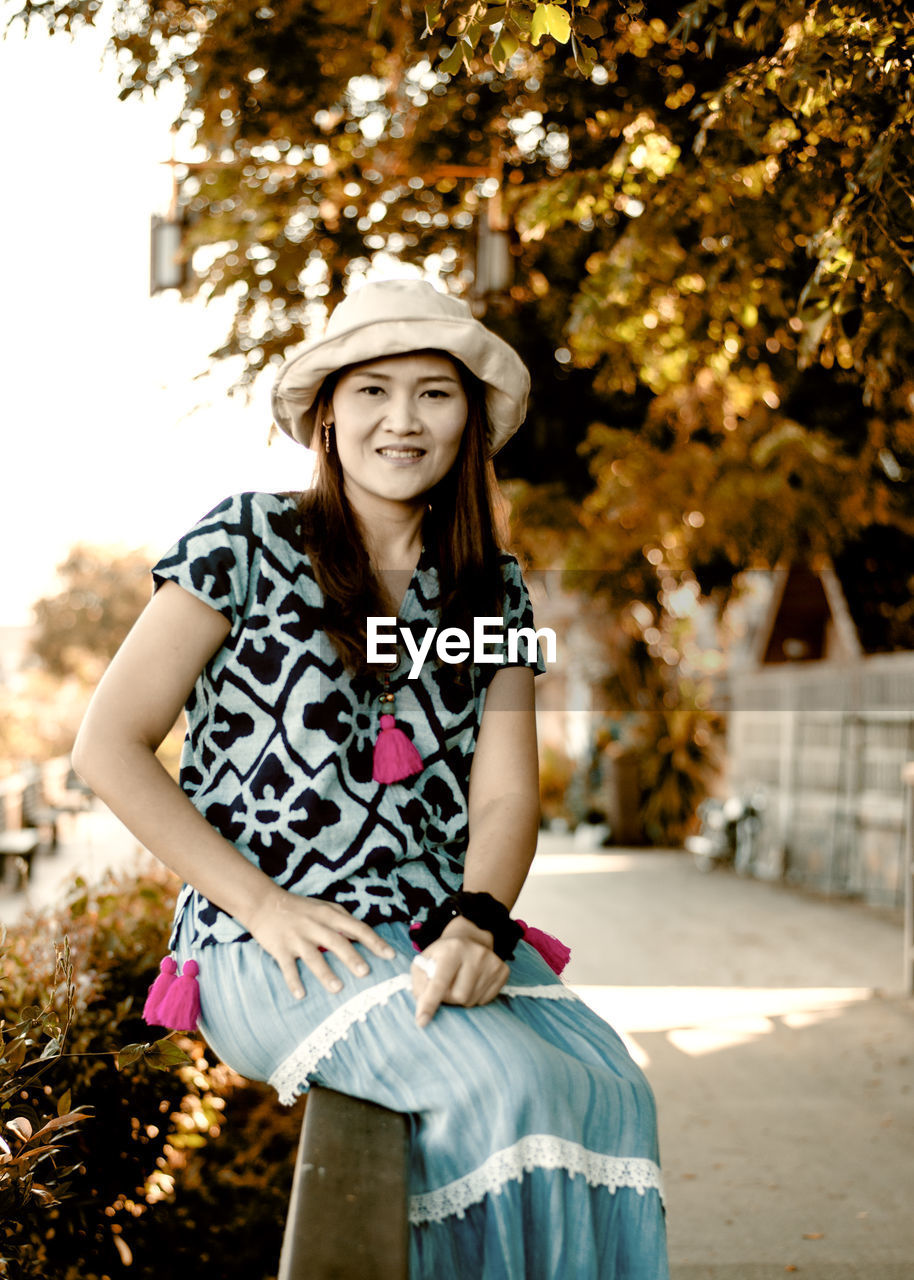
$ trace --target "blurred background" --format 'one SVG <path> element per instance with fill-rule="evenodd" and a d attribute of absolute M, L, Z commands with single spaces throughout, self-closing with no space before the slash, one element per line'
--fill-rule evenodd
<path fill-rule="evenodd" d="M 821 1240 L 816 1223 L 780 1229 L 750 1170 L 734 1175 L 734 1141 L 714 1111 L 681 1115 L 705 1087 L 684 1057 L 738 1047 L 728 1125 L 764 1094 L 784 1131 L 773 1163 L 813 1113 L 821 1124 L 801 1146 L 822 1168 L 795 1179 L 830 1202 L 841 1159 L 857 1196 L 862 1166 L 850 1147 L 831 1155 L 818 1094 L 800 1118 L 784 1102 L 848 1053 L 887 1057 L 898 1036 L 864 1002 L 894 964 L 910 856 L 903 768 L 914 756 L 914 17 L 908 3 L 573 0 L 288 0 L 138 4 L 130 0 L 8 0 L 1 11 L 0 90 L 6 166 L 0 225 L 4 254 L 0 628 L 0 919 L 10 925 L 2 1008 L 10 1030 L 0 1071 L 0 1211 L 11 1209 L 5 1247 L 30 1278 L 157 1274 L 186 1260 L 200 1277 L 273 1276 L 297 1131 L 262 1091 L 208 1060 L 200 1041 L 150 1045 L 134 1004 L 157 967 L 173 904 L 174 883 L 153 869 L 98 889 L 92 879 L 136 855 L 136 846 L 71 772 L 68 753 L 95 682 L 149 596 L 149 565 L 229 492 L 306 487 L 311 455 L 272 428 L 268 396 L 279 364 L 349 290 L 374 277 L 422 275 L 469 300 L 476 314 L 517 348 L 534 374 L 528 422 L 496 460 L 512 541 L 531 588 L 538 624 L 556 630 L 559 659 L 537 684 L 543 819 L 539 920 L 581 923 L 580 983 L 641 982 L 628 1025 L 655 1035 L 657 1087 L 678 1119 L 670 1142 L 680 1259 L 712 1260 L 713 1208 L 734 1196 L 733 1221 L 757 1220 L 762 1239 L 714 1258 L 770 1258 L 770 1240 Z M 891 1120 L 861 1112 L 873 1169 L 888 1180 L 855 1216 L 832 1204 L 836 1249 L 815 1280 L 900 1278 L 912 1249 L 892 1235 L 892 1197 L 903 1184 Z M 764 989 L 761 1019 L 723 1022 L 713 992 Z M 749 1052 L 776 1017 L 783 1097 L 760 1082 L 775 1060 Z M 50 1107 L 74 1162 L 33 1155 Z M 116 1161 L 77 1137 L 76 1102 L 91 1107 Z M 809 1027 L 818 1057 L 803 1076 L 788 1060 Z M 852 1273 L 840 1261 L 878 1247 L 881 1261 Z M 806 914 L 810 902 L 883 914 Z M 657 962 L 647 975 L 625 968 L 629 955 Z M 161 752 L 176 770 L 180 727 Z M 905 982 L 913 978 L 909 897 Z M 689 877 L 722 865 L 743 877 Z M 788 985 L 834 990 L 781 998 Z M 775 1272 L 799 1269 L 786 1245 Z"/>
<path fill-rule="evenodd" d="M 227 492 L 307 485 L 310 455 L 270 428 L 269 391 L 277 365 L 347 291 L 372 275 L 422 274 L 470 299 L 478 315 L 517 346 L 535 374 L 529 422 L 497 460 L 514 539 L 534 587 L 539 624 L 558 627 L 560 660 L 540 685 L 545 820 L 597 842 L 677 844 L 699 825 L 698 806 L 709 793 L 754 796 L 765 812 L 757 862 L 771 873 L 884 902 L 900 902 L 901 765 L 914 747 L 911 459 L 914 455 L 911 121 L 902 89 L 910 72 L 910 23 L 895 10 L 794 6 L 731 19 L 726 6 L 589 5 L 587 13 L 534 3 L 509 22 L 498 5 L 351 3 L 341 15 L 318 4 L 147 9 L 91 3 L 8 5 L 1 78 L 10 180 L 0 214 L 6 247 L 4 420 L 3 589 L 0 595 L 0 771 L 8 775 L 67 752 L 88 693 L 147 594 L 145 567 Z"/>

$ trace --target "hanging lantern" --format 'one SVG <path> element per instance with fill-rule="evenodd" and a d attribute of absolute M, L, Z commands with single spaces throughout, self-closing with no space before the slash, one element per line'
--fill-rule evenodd
<path fill-rule="evenodd" d="M 187 265 L 182 253 L 183 220 L 179 217 L 155 215 L 151 217 L 150 295 L 172 288 L 181 288 L 187 279 Z"/>
<path fill-rule="evenodd" d="M 510 250 L 510 238 L 507 230 L 494 224 L 487 209 L 478 219 L 478 230 L 474 292 L 481 297 L 504 292 L 511 286 L 513 266 Z"/>

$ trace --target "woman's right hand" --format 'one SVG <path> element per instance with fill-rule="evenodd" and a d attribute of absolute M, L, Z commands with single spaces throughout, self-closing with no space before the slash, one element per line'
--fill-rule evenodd
<path fill-rule="evenodd" d="M 306 995 L 297 963 L 299 958 L 329 992 L 338 993 L 343 984 L 323 957 L 322 950 L 335 955 L 356 976 L 365 977 L 371 969 L 352 942 L 357 942 L 379 957 L 392 960 L 396 953 L 369 925 L 357 919 L 339 904 L 315 898 L 304 897 L 275 886 L 265 894 L 243 922 L 248 931 L 276 961 L 293 996 L 299 1000 Z"/>

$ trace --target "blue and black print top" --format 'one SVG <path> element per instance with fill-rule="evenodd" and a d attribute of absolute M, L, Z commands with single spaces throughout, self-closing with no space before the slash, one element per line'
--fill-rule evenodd
<path fill-rule="evenodd" d="M 373 748 L 382 709 L 380 679 L 368 675 L 350 676 L 322 628 L 323 599 L 306 554 L 295 497 L 245 492 L 226 499 L 185 535 L 153 568 L 155 585 L 171 580 L 218 611 L 232 624 L 229 636 L 199 676 L 186 706 L 187 727 L 179 782 L 195 806 L 226 839 L 279 884 L 293 892 L 335 901 L 370 924 L 411 918 L 461 887 L 467 841 L 469 773 L 489 682 L 499 665 L 470 665 L 461 679 L 455 667 L 427 659 L 415 679 L 408 679 L 412 660 L 405 651 L 390 679 L 398 725 L 411 736 L 425 764 L 422 772 L 397 784 L 372 781 Z M 244 940 L 250 936 L 240 923 L 186 884 L 178 900 L 175 921 L 191 946 Z M 438 627 L 437 573 L 423 550 L 400 609 L 397 626 L 409 626 L 418 644 L 429 626 Z M 501 560 L 505 586 L 505 628 L 533 627 L 532 609 L 517 561 L 505 553 Z M 539 648 L 530 658 L 523 642 L 516 663 L 545 671 Z"/>

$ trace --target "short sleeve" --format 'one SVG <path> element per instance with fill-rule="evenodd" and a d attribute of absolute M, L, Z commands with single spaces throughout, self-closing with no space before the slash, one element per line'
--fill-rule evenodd
<path fill-rule="evenodd" d="M 514 556 L 504 554 L 501 561 L 504 589 L 503 616 L 508 646 L 504 666 L 530 666 L 536 675 L 543 675 L 547 670 L 536 628 L 531 600 L 517 560 Z"/>
<path fill-rule="evenodd" d="M 251 506 L 255 494 L 242 494 L 225 499 L 206 515 L 169 550 L 152 568 L 154 591 L 165 581 L 175 582 L 192 595 L 219 612 L 232 624 L 245 613 L 253 553 L 254 532 Z"/>

